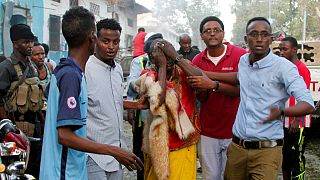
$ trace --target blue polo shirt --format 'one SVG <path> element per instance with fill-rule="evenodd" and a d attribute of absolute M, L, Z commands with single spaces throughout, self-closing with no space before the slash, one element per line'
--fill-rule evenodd
<path fill-rule="evenodd" d="M 270 122 L 272 123 L 262 124 L 262 123 L 269 115 L 271 107 L 275 106 L 284 109 L 285 103 L 291 95 L 294 96 L 297 101 L 304 101 L 313 106 L 313 100 L 309 91 L 306 86 L 305 82 L 299 74 L 297 68 L 294 64 L 282 57 L 277 56 L 270 51 L 268 55 L 262 59 L 250 65 L 249 60 L 249 54 L 246 54 L 241 57 L 239 64 L 238 79 L 240 83 L 240 103 L 233 129 L 233 134 L 241 139 L 252 140 L 262 140 L 283 139 L 283 126 L 281 119 Z"/>
<path fill-rule="evenodd" d="M 40 179 L 53 180 L 62 180 L 66 179 L 83 180 L 87 180 L 86 159 L 85 153 L 62 145 L 58 143 L 58 133 L 57 129 L 60 127 L 70 127 L 74 132 L 76 134 L 82 137 L 86 137 L 86 124 L 87 102 L 87 91 L 85 79 L 82 71 L 76 62 L 70 58 L 63 58 L 55 69 L 52 76 L 49 87 L 48 106 L 47 110 L 42 152 L 40 175 Z"/>

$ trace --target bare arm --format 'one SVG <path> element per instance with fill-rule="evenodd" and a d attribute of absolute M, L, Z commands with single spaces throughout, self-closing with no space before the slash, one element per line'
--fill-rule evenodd
<path fill-rule="evenodd" d="M 8 118 L 7 114 L 5 110 L 4 106 L 0 106 L 0 119 L 4 119 Z"/>
<path fill-rule="evenodd" d="M 197 67 L 193 66 L 189 63 L 190 61 L 186 59 L 183 58 L 176 64 L 185 72 L 186 76 L 201 76 L 202 74 L 202 70 Z"/>
<path fill-rule="evenodd" d="M 178 57 L 179 57 L 178 53 L 177 53 L 172 44 L 165 40 L 158 40 L 158 42 L 156 45 L 157 47 L 161 49 L 164 54 L 168 57 L 167 61 L 171 61 L 172 62 Z M 202 70 L 197 67 L 191 65 L 189 60 L 182 58 L 176 63 L 185 73 L 187 77 L 192 75 L 197 76 L 201 76 L 202 74 Z"/>
<path fill-rule="evenodd" d="M 225 82 L 226 83 L 233 85 L 239 85 L 239 82 L 237 76 L 237 72 L 224 73 L 214 72 L 205 71 L 205 74 L 211 79 Z"/>
<path fill-rule="evenodd" d="M 203 72 L 203 76 L 193 76 L 187 77 L 188 79 L 188 81 L 191 86 L 192 87 L 196 89 L 206 89 L 210 92 L 212 92 L 213 89 L 215 89 L 215 92 L 221 92 L 227 95 L 232 96 L 240 96 L 240 90 L 238 86 L 239 85 L 232 85 L 222 82 L 214 81 L 210 79 Z"/>
<path fill-rule="evenodd" d="M 309 103 L 302 101 L 300 101 L 295 105 L 288 108 L 285 108 L 283 111 L 284 115 L 290 117 L 299 117 L 304 116 L 310 114 L 314 112 L 314 108 Z M 281 109 L 280 111 L 278 107 L 272 107 L 270 110 L 270 112 L 269 117 L 263 122 L 266 123 L 267 123 L 280 118 L 281 114 Z"/>
<path fill-rule="evenodd" d="M 125 100 L 123 101 L 123 105 L 124 109 L 147 109 L 149 108 L 149 104 L 146 102 L 140 102 L 142 101 L 141 99 L 143 98 L 141 98 L 137 101 L 129 101 Z M 145 101 L 144 99 L 143 101 Z"/>
<path fill-rule="evenodd" d="M 138 157 L 131 153 L 118 147 L 105 144 L 100 144 L 95 142 L 88 139 L 83 138 L 77 135 L 72 131 L 70 127 L 61 127 L 59 128 L 58 129 L 58 140 L 61 145 L 74 149 L 85 152 L 100 154 L 108 155 L 112 156 L 120 163 L 124 165 L 129 169 L 127 170 L 134 170 L 138 169 L 141 170 L 143 166 L 142 162 Z"/>

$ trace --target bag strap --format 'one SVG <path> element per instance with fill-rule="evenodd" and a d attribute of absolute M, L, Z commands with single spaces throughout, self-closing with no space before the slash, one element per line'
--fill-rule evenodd
<path fill-rule="evenodd" d="M 12 60 L 9 56 L 7 59 L 11 62 L 15 69 L 18 77 L 19 78 L 18 82 L 14 87 L 9 89 L 7 93 L 7 97 L 11 97 L 11 96 L 18 87 L 19 86 L 23 83 L 26 78 L 27 74 L 29 70 L 29 65 L 27 64 L 26 70 L 25 70 L 22 75 L 22 71 L 21 68 L 19 64 L 13 64 Z"/>

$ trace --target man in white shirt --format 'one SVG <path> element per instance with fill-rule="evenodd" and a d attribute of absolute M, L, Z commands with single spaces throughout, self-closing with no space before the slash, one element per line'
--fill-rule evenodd
<path fill-rule="evenodd" d="M 138 108 L 141 104 L 134 102 L 123 102 L 123 88 L 122 84 L 123 80 L 123 74 L 121 66 L 117 63 L 114 60 L 119 48 L 121 30 L 122 29 L 118 22 L 112 19 L 105 19 L 97 22 L 97 41 L 95 50 L 95 54 L 90 57 L 86 65 L 85 72 L 88 90 L 88 106 L 87 135 L 88 139 L 104 144 L 120 147 L 119 152 L 123 154 L 128 153 L 123 130 L 123 106 L 128 107 L 133 107 Z M 117 180 L 123 178 L 123 172 L 121 164 L 112 156 L 89 153 L 87 164 L 88 178 L 93 180 L 100 179 Z M 128 170 L 141 169 L 142 166 L 138 168 L 133 163 L 132 166 L 127 166 Z M 124 155 L 122 158 L 126 158 Z"/>

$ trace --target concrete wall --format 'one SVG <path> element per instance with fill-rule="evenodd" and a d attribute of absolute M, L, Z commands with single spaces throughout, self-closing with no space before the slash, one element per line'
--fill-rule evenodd
<path fill-rule="evenodd" d="M 10 39 L 10 37 L 9 30 L 11 26 L 10 21 L 12 15 L 20 15 L 26 19 L 26 23 L 30 26 L 33 32 L 39 39 L 39 41 L 42 41 L 43 33 L 43 29 L 42 29 L 44 21 L 43 16 L 44 16 L 43 7 L 43 0 L 14 0 L 16 1 L 8 0 L 1 0 L 0 3 L 1 1 L 2 8 L 0 8 L 0 39 L 2 43 L 0 43 L 0 54 L 5 54 L 3 55 L 8 56 L 11 54 L 12 50 L 12 43 Z M 11 3 L 13 5 L 13 9 L 11 8 L 6 8 L 8 5 L 9 7 Z M 3 18 L 5 17 L 5 12 L 7 15 L 7 19 Z"/>

